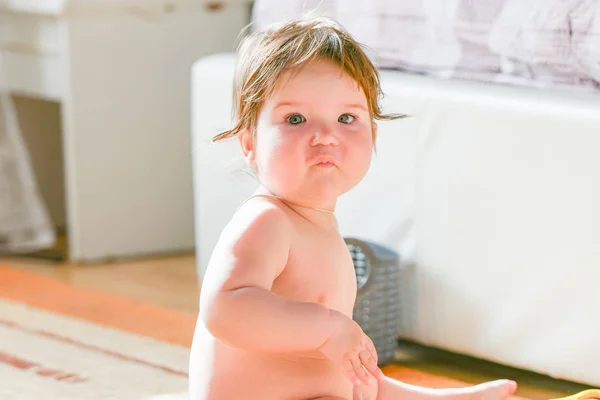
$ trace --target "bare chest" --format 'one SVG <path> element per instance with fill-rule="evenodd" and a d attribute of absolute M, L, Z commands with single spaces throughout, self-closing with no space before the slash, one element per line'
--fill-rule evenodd
<path fill-rule="evenodd" d="M 312 302 L 319 303 L 336 310 L 351 315 L 356 295 L 357 285 L 353 263 L 345 243 L 339 235 L 300 235 L 293 241 L 287 266 L 274 283 L 273 291 L 285 297 L 295 301 Z"/>

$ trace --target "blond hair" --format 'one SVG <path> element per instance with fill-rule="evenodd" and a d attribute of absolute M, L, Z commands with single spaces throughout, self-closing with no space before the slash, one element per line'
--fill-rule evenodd
<path fill-rule="evenodd" d="M 235 136 L 246 129 L 250 131 L 254 137 L 260 110 L 265 101 L 273 92 L 279 76 L 284 70 L 297 67 L 314 60 L 327 60 L 333 62 L 349 74 L 364 91 L 369 109 L 372 118 L 378 120 L 389 120 L 404 117 L 400 114 L 383 114 L 378 100 L 382 95 L 378 72 L 358 42 L 336 22 L 326 17 L 313 17 L 300 19 L 288 22 L 279 27 L 253 33 L 244 38 L 238 50 L 238 58 L 234 80 L 233 103 L 234 127 L 215 136 L 213 142 Z"/>

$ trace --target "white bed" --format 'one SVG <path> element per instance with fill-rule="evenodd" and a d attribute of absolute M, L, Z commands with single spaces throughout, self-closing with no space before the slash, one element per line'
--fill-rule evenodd
<path fill-rule="evenodd" d="M 409 113 L 413 118 L 380 124 L 377 155 L 363 184 L 340 200 L 337 212 L 342 234 L 376 241 L 400 251 L 409 270 L 403 296 L 407 306 L 401 335 L 414 341 L 586 384 L 600 385 L 600 317 L 600 296 L 598 290 L 600 265 L 600 96 L 504 86 L 487 83 L 444 81 L 392 71 L 382 71 L 385 111 Z M 230 125 L 231 91 L 234 56 L 226 53 L 198 60 L 193 69 L 193 135 L 196 242 L 200 277 L 221 230 L 241 200 L 254 190 L 255 182 L 241 171 L 242 164 L 236 142 L 209 145 L 211 136 Z"/>

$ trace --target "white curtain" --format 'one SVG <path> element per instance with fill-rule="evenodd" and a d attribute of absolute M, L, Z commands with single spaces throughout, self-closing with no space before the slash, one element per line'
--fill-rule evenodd
<path fill-rule="evenodd" d="M 21 253 L 39 250 L 50 247 L 55 243 L 56 235 L 52 223 L 37 186 L 27 149 L 20 132 L 15 107 L 11 96 L 6 87 L 6 82 L 2 68 L 2 58 L 0 58 L 0 253 Z"/>

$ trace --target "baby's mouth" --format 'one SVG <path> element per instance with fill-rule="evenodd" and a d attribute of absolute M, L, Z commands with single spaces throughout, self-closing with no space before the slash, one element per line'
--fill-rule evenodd
<path fill-rule="evenodd" d="M 312 165 L 315 166 L 323 168 L 331 168 L 336 166 L 337 164 L 335 158 L 334 158 L 330 156 L 320 156 L 316 158 L 312 161 Z"/>
<path fill-rule="evenodd" d="M 336 165 L 330 162 L 324 161 L 322 162 L 318 162 L 320 163 L 315 164 L 315 166 L 325 168 L 330 168 L 335 166 Z"/>

